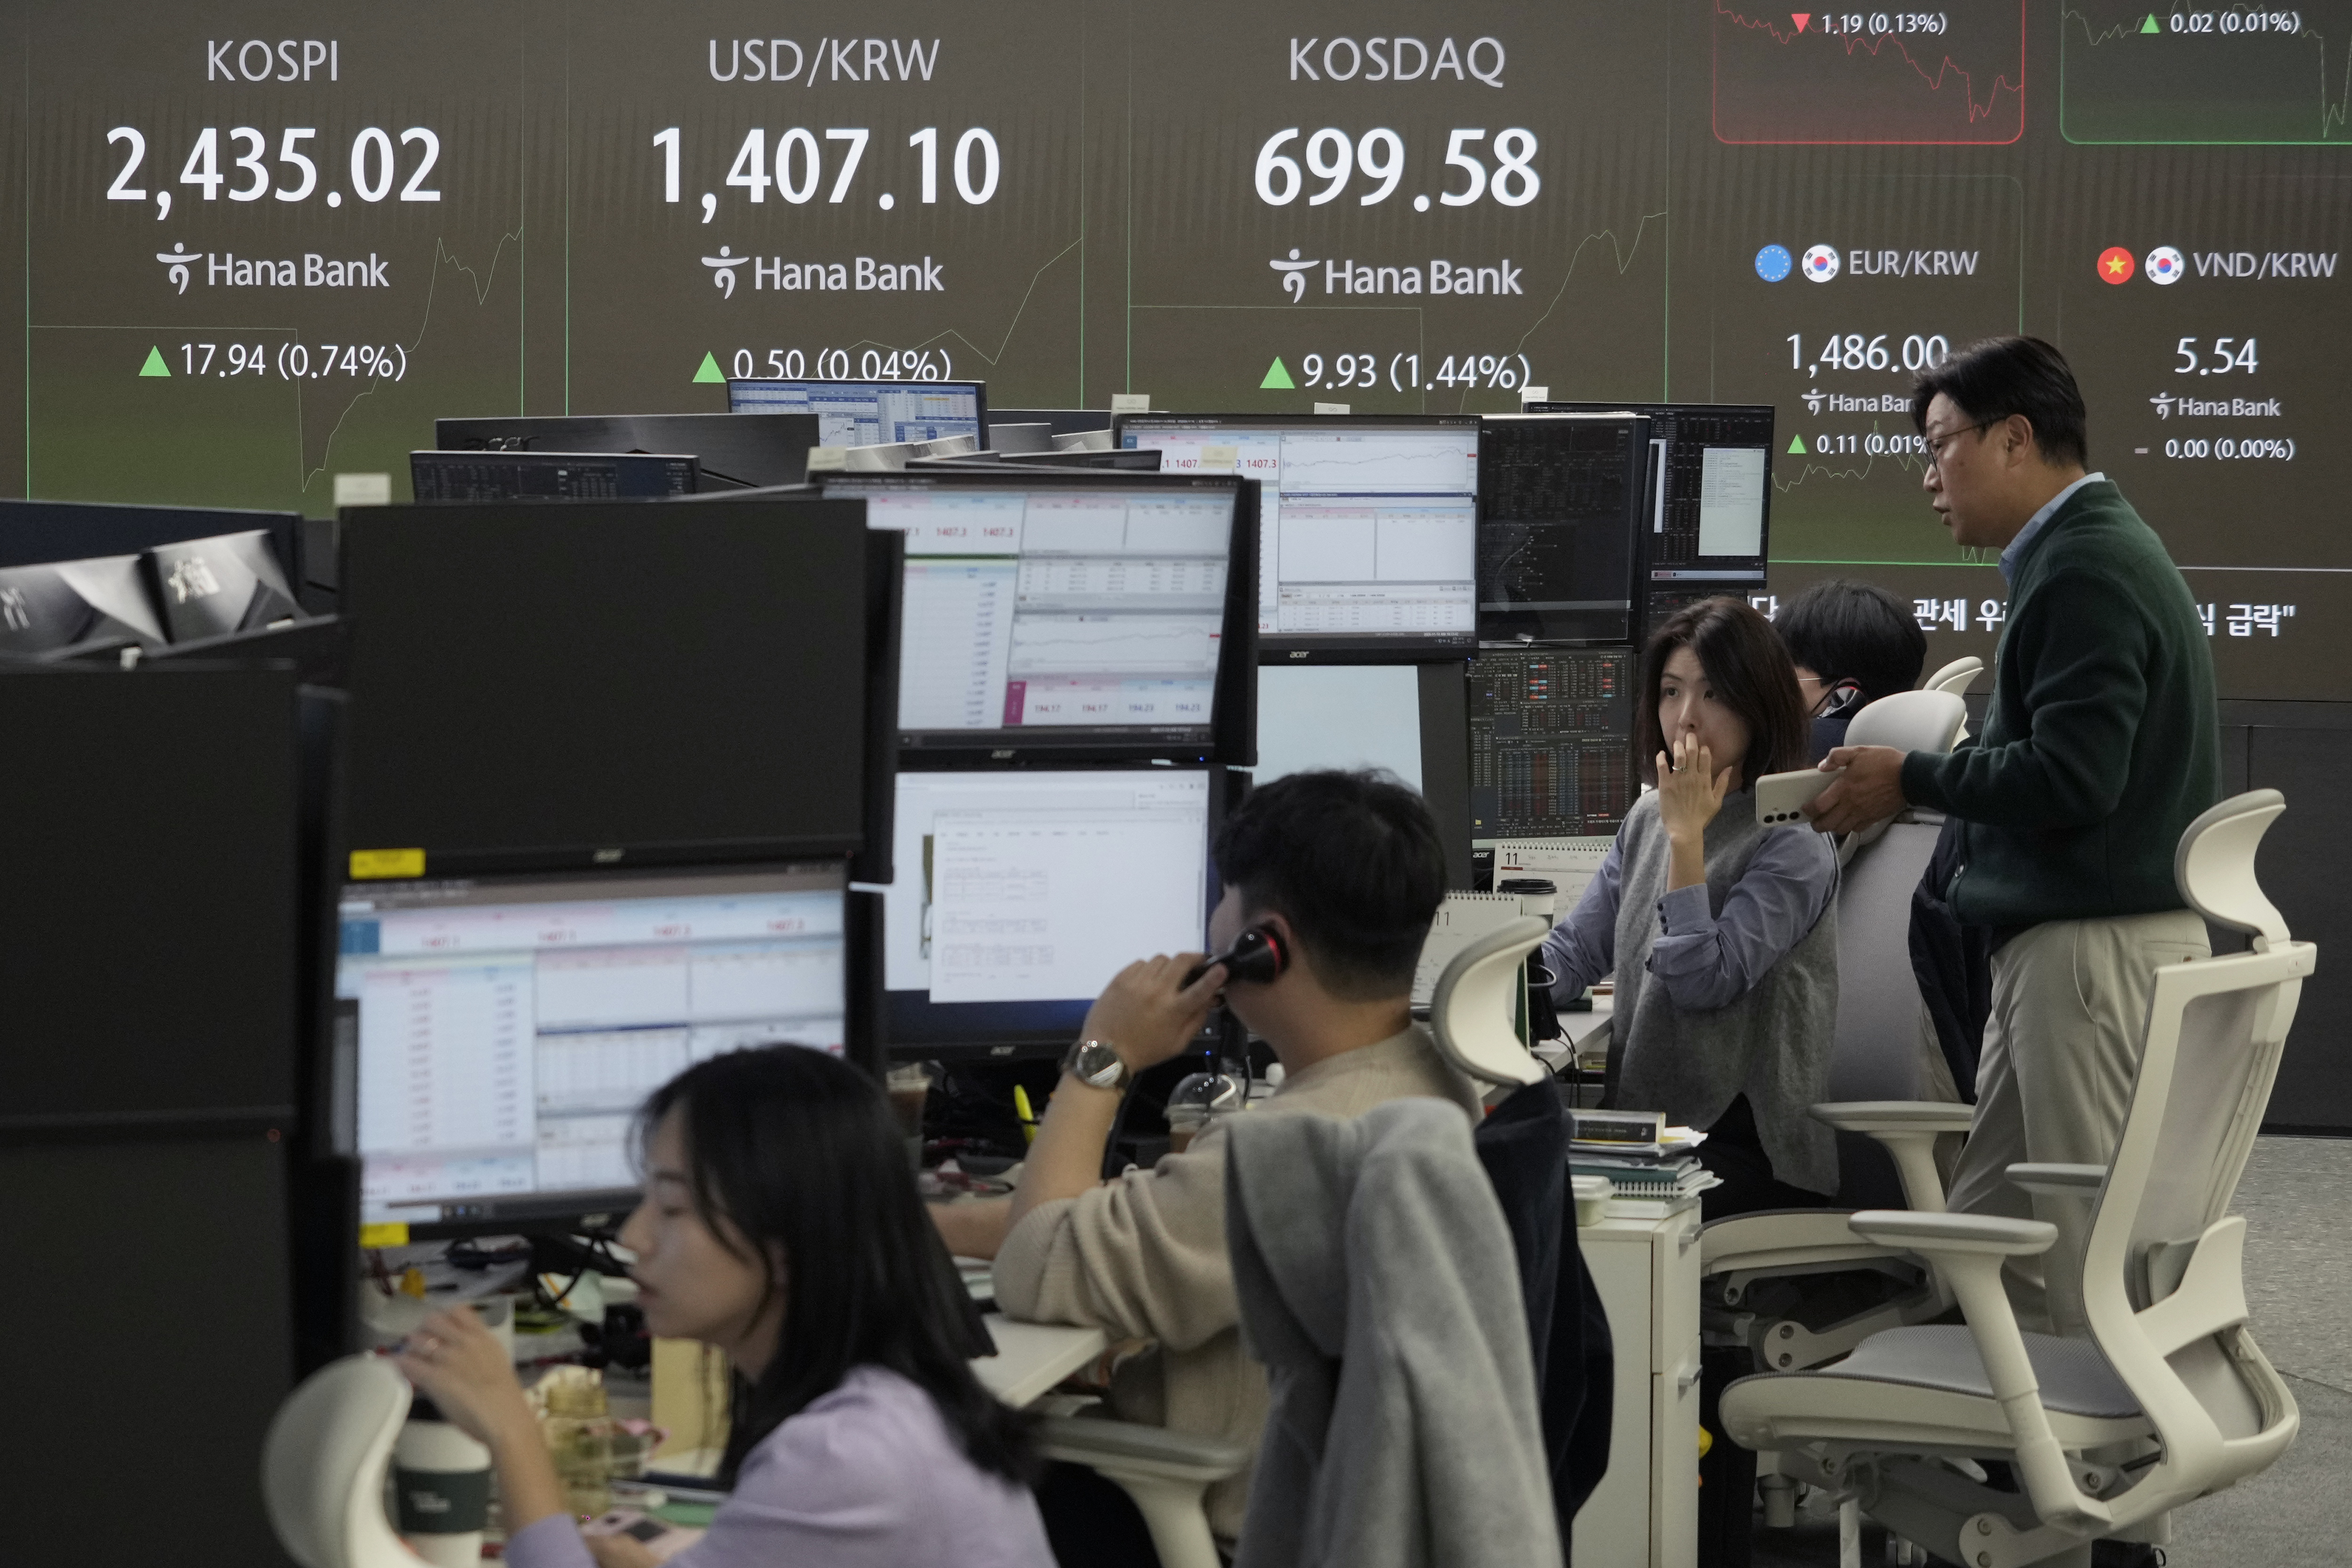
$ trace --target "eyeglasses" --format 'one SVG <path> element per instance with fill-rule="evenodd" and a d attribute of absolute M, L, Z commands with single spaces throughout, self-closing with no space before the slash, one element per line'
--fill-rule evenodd
<path fill-rule="evenodd" d="M 1943 433 L 1925 440 L 1928 468 L 1940 471 L 1940 459 L 1943 453 L 1954 440 L 1966 434 L 1980 434 L 1996 424 L 2002 423 L 2002 419 L 1992 419 Z"/>

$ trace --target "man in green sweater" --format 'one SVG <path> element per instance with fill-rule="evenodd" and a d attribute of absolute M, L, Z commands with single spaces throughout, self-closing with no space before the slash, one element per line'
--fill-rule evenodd
<path fill-rule="evenodd" d="M 2041 340 L 2004 337 L 1977 344 L 1919 377 L 1912 407 L 1929 457 L 1923 484 L 1956 543 L 1995 551 L 2011 592 L 1982 735 L 1951 754 L 1841 746 L 1820 765 L 1847 772 L 1812 808 L 1820 829 L 1851 832 L 1916 803 L 1962 820 L 1962 862 L 1944 894 L 1959 920 L 1993 929 L 1992 1008 L 1982 1047 L 1975 1118 L 1948 1201 L 1952 1210 L 2048 1219 L 2061 1233 L 2050 1254 L 2011 1261 L 2010 1291 L 2026 1328 L 2086 1335 L 2079 1281 L 2088 1205 L 2031 1197 L 2006 1180 L 2011 1162 L 2110 1164 L 2126 1112 L 2156 967 L 2210 952 L 2204 924 L 2178 894 L 2172 863 L 2181 832 L 2219 797 L 2219 732 L 2208 635 L 2186 584 L 2158 538 L 2103 474 L 2085 471 L 2085 406 L 2063 355 Z"/>

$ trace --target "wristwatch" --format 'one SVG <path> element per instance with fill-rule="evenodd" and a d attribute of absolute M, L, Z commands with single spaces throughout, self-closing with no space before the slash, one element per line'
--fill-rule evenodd
<path fill-rule="evenodd" d="M 1109 1042 L 1098 1039 L 1085 1039 L 1074 1044 L 1063 1060 L 1062 1067 L 1065 1072 L 1093 1087 L 1120 1092 L 1131 1082 L 1133 1075 Z"/>

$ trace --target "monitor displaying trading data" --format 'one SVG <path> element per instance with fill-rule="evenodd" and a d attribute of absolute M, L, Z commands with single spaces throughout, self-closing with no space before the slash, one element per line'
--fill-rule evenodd
<path fill-rule="evenodd" d="M 1649 459 L 1650 421 L 1634 416 L 1561 414 L 1488 416 L 1482 451 L 1478 569 L 1478 632 L 1483 640 L 1625 642 L 1633 637 L 1640 552 L 1637 541 Z"/>
<path fill-rule="evenodd" d="M 336 982 L 339 1046 L 354 1042 L 363 1217 L 425 1224 L 584 1213 L 610 1206 L 637 1184 L 629 1141 L 632 1116 L 649 1092 L 694 1062 L 742 1047 L 787 1041 L 839 1053 L 845 1047 L 845 870 L 835 861 L 706 871 L 605 872 L 345 886 Z"/>
<path fill-rule="evenodd" d="M 827 498 L 863 498 L 869 528 L 901 530 L 907 537 L 898 720 L 902 745 L 911 751 L 1119 748 L 1205 751 L 1214 741 L 1239 487 L 1231 481 L 980 475 L 849 476 L 825 484 Z"/>
<path fill-rule="evenodd" d="M 985 383 L 974 382 L 846 381 L 796 379 L 730 380 L 727 386 L 731 414 L 787 413 L 814 415 L 821 446 L 850 447 L 930 440 L 948 436 L 969 435 L 986 439 Z"/>
<path fill-rule="evenodd" d="M 1630 808 L 1638 787 L 1632 759 L 1633 707 L 1639 657 L 1631 649 L 1565 649 L 1482 653 L 1469 667 L 1472 831 L 1476 841 L 1612 836 Z"/>
<path fill-rule="evenodd" d="M 1202 949 L 1210 903 L 1209 842 L 1213 780 L 1208 769 L 906 773 L 898 777 L 894 882 L 886 896 L 885 977 L 891 1047 L 950 1047 L 1003 1049 L 1045 1043 L 1065 1047 L 1093 998 L 1121 968 L 1140 957 Z"/>
<path fill-rule="evenodd" d="M 1696 584 L 1719 584 L 1724 592 L 1745 592 L 1766 582 L 1774 409 L 1770 405 L 1538 403 L 1528 405 L 1528 413 L 1630 413 L 1651 421 L 1650 458 L 1644 500 L 1638 523 L 1640 574 L 1651 594 L 1689 592 Z"/>
<path fill-rule="evenodd" d="M 1475 646 L 1479 418 L 1472 416 L 1307 417 L 1120 416 L 1116 426 L 1121 447 L 1160 449 L 1163 472 L 1233 473 L 1261 481 L 1258 621 L 1260 658 L 1268 663 L 1322 658 L 1358 662 L 1436 658 Z"/>

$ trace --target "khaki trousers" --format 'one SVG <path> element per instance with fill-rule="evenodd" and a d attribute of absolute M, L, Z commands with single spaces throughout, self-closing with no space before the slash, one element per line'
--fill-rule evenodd
<path fill-rule="evenodd" d="M 2023 1329 L 2087 1338 L 2080 1278 L 2091 1205 L 2079 1199 L 2034 1197 L 2007 1181 L 2006 1168 L 2016 1162 L 2110 1165 L 2119 1141 L 2144 1044 L 2155 969 L 2210 952 L 2204 922 L 2185 910 L 2142 915 L 2043 922 L 2011 938 L 1991 958 L 1991 1014 L 1985 1032 L 1971 1130 L 1954 1175 L 1948 1206 L 1953 1211 L 2046 1220 L 2058 1227 L 2058 1241 L 2045 1255 L 2010 1258 L 2003 1279 Z"/>

